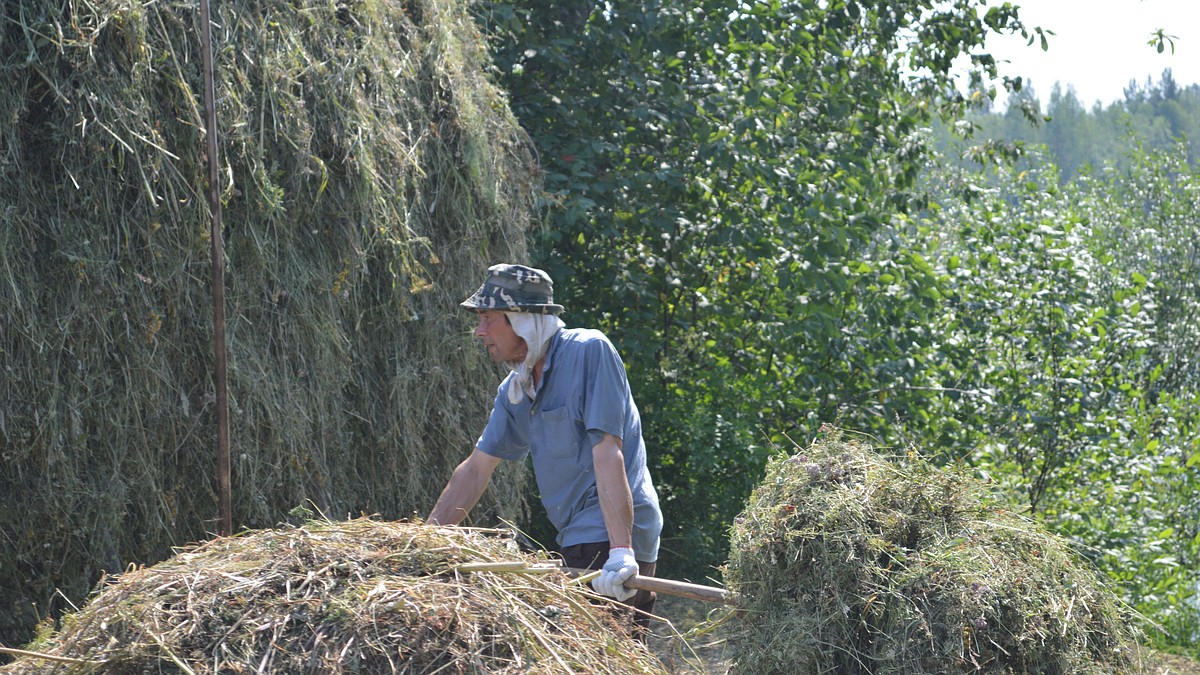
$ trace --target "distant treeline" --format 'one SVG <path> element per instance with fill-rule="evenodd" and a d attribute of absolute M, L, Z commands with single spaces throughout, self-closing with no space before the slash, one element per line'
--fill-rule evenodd
<path fill-rule="evenodd" d="M 1096 169 L 1108 165 L 1125 169 L 1135 146 L 1148 150 L 1173 149 L 1179 139 L 1184 139 L 1188 163 L 1195 166 L 1200 157 L 1200 85 L 1180 86 L 1168 67 L 1156 83 L 1151 77 L 1141 84 L 1132 79 L 1124 91 L 1124 99 L 1105 106 L 1097 101 L 1088 109 L 1070 85 L 1055 83 L 1045 104 L 1031 85 L 1010 97 L 1003 112 L 988 107 L 967 117 L 974 126 L 973 141 L 992 141 L 1012 147 L 1045 146 L 1049 158 L 1060 170 L 1060 180 L 1068 180 L 1089 167 Z M 946 124 L 934 129 L 938 147 L 944 153 L 970 163 L 970 154 L 957 151 L 960 145 Z"/>

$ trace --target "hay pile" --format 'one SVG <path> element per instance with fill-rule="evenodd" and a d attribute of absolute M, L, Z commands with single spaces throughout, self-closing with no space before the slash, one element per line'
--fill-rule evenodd
<path fill-rule="evenodd" d="M 112 580 L 81 610 L 67 616 L 62 631 L 40 637 L 28 650 L 76 662 L 27 657 L 0 669 L 0 673 L 88 672 L 100 664 L 104 673 L 205 673 L 228 672 L 305 673 L 661 673 L 656 659 L 612 622 L 611 617 L 562 573 L 461 572 L 461 564 L 495 561 L 540 562 L 536 557 L 518 554 L 511 541 L 484 530 L 437 528 L 421 524 L 360 519 L 344 522 L 311 522 L 301 528 L 257 531 L 194 546 L 155 566 L 129 571 Z"/>
<path fill-rule="evenodd" d="M 491 78 L 486 42 L 461 0 L 248 0 L 212 3 L 226 263 L 234 527 L 270 528 L 305 503 L 332 517 L 371 512 L 393 520 L 426 513 L 452 469 L 476 439 L 499 381 L 456 304 L 478 287 L 483 270 L 498 260 L 521 260 L 538 174 L 528 141 Z M 24 0 L 0 3 L 0 457 L 0 642 L 25 643 L 38 619 L 67 607 L 58 590 L 78 603 L 105 572 L 166 558 L 172 549 L 216 529 L 211 269 L 198 3 L 193 0 Z M 519 519 L 524 472 L 505 469 L 475 514 Z"/>
<path fill-rule="evenodd" d="M 914 456 L 887 459 L 865 445 L 831 436 L 792 456 L 775 460 L 732 530 L 731 557 L 724 580 L 742 599 L 745 610 L 736 641 L 736 673 L 865 673 L 876 674 L 959 673 L 1093 674 L 1138 672 L 1141 668 L 1130 628 L 1116 600 L 1060 540 L 1028 520 L 995 505 L 980 483 L 961 473 L 940 471 Z"/>

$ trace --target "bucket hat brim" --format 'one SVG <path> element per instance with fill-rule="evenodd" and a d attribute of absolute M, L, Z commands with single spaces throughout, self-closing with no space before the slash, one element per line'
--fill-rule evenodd
<path fill-rule="evenodd" d="M 557 315 L 563 311 L 563 306 L 553 302 L 552 283 L 549 276 L 542 270 L 521 265 L 499 264 L 489 268 L 486 280 L 477 291 L 459 305 L 474 311 L 488 310 L 533 313 Z"/>

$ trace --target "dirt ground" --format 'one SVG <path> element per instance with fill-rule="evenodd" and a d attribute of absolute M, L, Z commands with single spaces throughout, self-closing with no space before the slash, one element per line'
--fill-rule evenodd
<path fill-rule="evenodd" d="M 659 594 L 654 613 L 670 621 L 673 627 L 658 622 L 648 644 L 650 649 L 666 667 L 669 673 L 682 675 L 689 674 L 721 675 L 728 672 L 730 664 L 729 650 L 725 635 L 728 631 L 724 625 L 718 626 L 710 633 L 699 635 L 694 632 L 699 624 L 709 621 L 716 621 L 727 612 L 721 606 L 693 600 L 675 598 Z"/>
<path fill-rule="evenodd" d="M 714 620 L 725 613 L 719 606 L 696 601 L 660 595 L 654 613 L 671 622 L 675 629 L 659 624 L 647 644 L 672 675 L 725 675 L 730 670 L 732 651 L 725 638 L 728 626 L 718 626 L 709 633 L 701 635 L 695 633 L 696 627 L 710 617 Z M 1146 675 L 1200 675 L 1200 662 L 1186 657 L 1168 654 L 1155 654 Z"/>
<path fill-rule="evenodd" d="M 1151 670 L 1152 675 L 1200 675 L 1200 662 L 1185 657 L 1166 654 L 1159 654 Z"/>

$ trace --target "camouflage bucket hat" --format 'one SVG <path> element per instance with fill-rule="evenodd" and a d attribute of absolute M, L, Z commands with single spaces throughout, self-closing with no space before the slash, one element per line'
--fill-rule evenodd
<path fill-rule="evenodd" d="M 553 290 L 551 278 L 542 270 L 521 265 L 509 264 L 497 264 L 489 268 L 484 284 L 469 298 L 460 305 L 473 310 L 493 310 L 557 315 L 562 312 L 563 306 L 553 303 Z"/>

